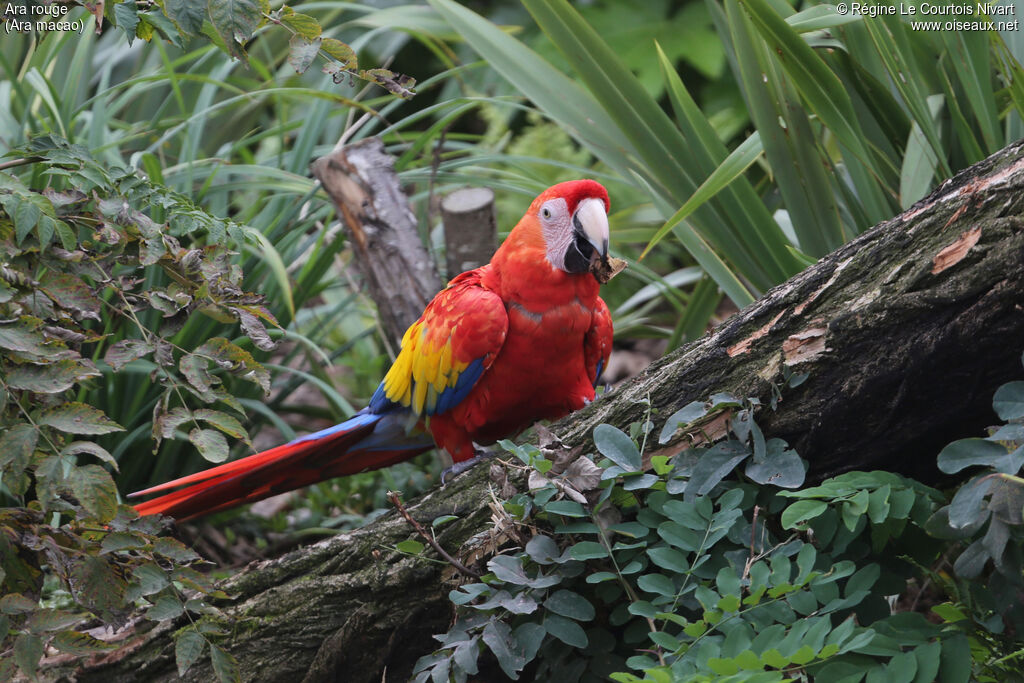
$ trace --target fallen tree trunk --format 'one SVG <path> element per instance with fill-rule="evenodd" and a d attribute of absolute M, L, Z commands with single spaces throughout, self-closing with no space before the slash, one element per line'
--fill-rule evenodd
<path fill-rule="evenodd" d="M 806 382 L 784 391 L 777 410 L 764 409 L 758 419 L 766 435 L 786 439 L 810 464 L 810 477 L 818 479 L 847 469 L 895 469 L 930 478 L 938 448 L 955 438 L 974 434 L 994 420 L 990 399 L 998 384 L 1021 375 L 1020 356 L 1024 340 L 1024 145 L 1019 143 L 958 175 L 903 215 L 870 230 L 727 321 L 713 333 L 664 358 L 612 394 L 551 427 L 567 445 L 586 444 L 595 425 L 604 422 L 622 426 L 645 417 L 649 397 L 657 424 L 678 408 L 719 391 L 760 398 L 767 405 L 788 372 L 808 374 Z M 402 518 L 391 512 L 367 527 L 250 567 L 224 583 L 233 598 L 220 606 L 233 620 L 232 635 L 222 644 L 239 659 L 245 681 L 405 681 L 415 660 L 435 647 L 430 635 L 447 630 L 452 611 L 447 596 L 454 571 L 445 563 L 403 555 L 392 548 L 414 532 Z M 478 467 L 408 506 L 413 517 L 425 523 L 444 513 L 459 519 L 439 529 L 438 542 L 469 565 L 488 556 L 509 531 L 495 528 L 488 468 Z M 153 631 L 132 636 L 120 650 L 77 671 L 77 680 L 159 681 L 176 679 L 173 635 L 185 622 L 168 622 Z M 194 664 L 185 680 L 205 681 L 214 679 L 209 660 Z"/>

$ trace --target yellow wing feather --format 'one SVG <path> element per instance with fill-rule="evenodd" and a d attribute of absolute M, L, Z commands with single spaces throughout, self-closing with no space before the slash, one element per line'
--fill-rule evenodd
<path fill-rule="evenodd" d="M 422 316 L 404 334 L 399 355 L 382 382 L 385 397 L 390 401 L 411 408 L 416 415 L 433 414 L 441 404 L 446 409 L 453 400 L 457 403 L 471 387 L 459 385 L 460 378 L 469 367 L 478 361 L 475 373 L 468 378 L 475 382 L 481 371 L 489 367 L 504 340 L 508 323 L 503 301 L 496 294 L 479 286 L 479 275 L 472 271 L 457 278 L 429 304 Z"/>

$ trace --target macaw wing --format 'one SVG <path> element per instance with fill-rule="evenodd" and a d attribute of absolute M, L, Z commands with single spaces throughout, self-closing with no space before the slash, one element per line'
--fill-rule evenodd
<path fill-rule="evenodd" d="M 598 298 L 592 319 L 592 323 L 584 339 L 584 354 L 585 366 L 592 383 L 596 386 L 604 370 L 607 366 L 612 348 L 613 334 L 613 325 L 611 316 L 606 304 L 602 299 Z"/>
<path fill-rule="evenodd" d="M 372 398 L 369 407 L 371 412 L 378 413 L 400 406 L 410 408 L 418 417 L 446 413 L 465 399 L 481 376 L 493 363 L 504 342 L 508 327 L 508 318 L 504 303 L 496 293 L 480 285 L 480 269 L 459 275 L 431 301 L 420 318 L 405 333 L 398 356 Z"/>

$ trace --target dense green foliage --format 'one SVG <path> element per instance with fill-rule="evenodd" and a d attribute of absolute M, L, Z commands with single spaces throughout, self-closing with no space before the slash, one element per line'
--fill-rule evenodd
<path fill-rule="evenodd" d="M 84 148 L 44 135 L 16 152 L 46 167 L 45 192 L 35 192 L 10 175 L 1 176 L 0 352 L 0 465 L 5 492 L 22 506 L 3 511 L 0 532 L 0 577 L 5 588 L 0 620 L 1 649 L 14 655 L 1 659 L 5 681 L 16 666 L 31 676 L 47 645 L 67 654 L 84 655 L 114 647 L 76 629 L 90 616 L 110 625 L 123 622 L 134 609 L 143 608 L 147 619 L 162 621 L 183 614 L 218 614 L 202 596 L 226 597 L 192 566 L 200 557 L 175 539 L 157 536 L 166 529 L 158 518 L 139 518 L 131 507 L 119 503 L 116 485 L 102 463 L 116 471 L 125 458 L 124 429 L 101 408 L 125 398 L 118 381 L 146 383 L 154 388 L 155 400 L 146 405 L 153 444 L 169 438 L 190 441 L 207 460 L 220 461 L 228 457 L 228 437 L 249 442 L 235 381 L 252 383 L 262 392 L 269 391 L 269 373 L 246 349 L 216 333 L 201 342 L 181 332 L 199 316 L 215 321 L 223 334 L 234 334 L 236 320 L 251 343 L 265 349 L 273 346 L 264 324 L 277 322 L 262 306 L 262 296 L 243 291 L 241 270 L 231 263 L 227 243 L 245 244 L 247 228 L 208 215 L 182 196 L 122 168 L 104 169 Z M 180 636 L 183 670 L 210 644 L 229 679 L 234 662 L 210 640 L 225 631 L 206 621 Z"/>
<path fill-rule="evenodd" d="M 459 615 L 450 632 L 437 636 L 442 649 L 419 660 L 417 681 L 463 681 L 493 662 L 512 679 L 527 671 L 531 680 L 700 681 L 777 681 L 809 678 L 824 681 L 1005 681 L 1016 675 L 1024 617 L 1021 601 L 1024 491 L 1024 382 L 1012 382 L 998 390 L 993 404 L 1005 423 L 986 438 L 954 442 L 938 458 L 946 472 L 980 466 L 987 468 L 956 491 L 948 505 L 945 493 L 890 472 L 850 472 L 805 489 L 803 462 L 778 439 L 765 440 L 752 418 L 758 404 L 723 395 L 689 406 L 666 420 L 660 441 L 665 443 L 679 427 L 697 438 L 712 419 L 727 418 L 730 432 L 725 440 L 650 458 L 653 473 L 645 471 L 643 453 L 654 424 L 633 425 L 633 438 L 608 424 L 594 429 L 595 457 L 506 443 L 504 447 L 530 469 L 530 491 L 505 502 L 506 513 L 521 527 L 523 544 L 488 561 L 489 574 L 450 593 Z"/>

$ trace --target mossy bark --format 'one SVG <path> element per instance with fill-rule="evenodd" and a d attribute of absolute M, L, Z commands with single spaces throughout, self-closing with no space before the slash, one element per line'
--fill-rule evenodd
<path fill-rule="evenodd" d="M 784 370 L 809 376 L 796 388 L 783 388 L 776 410 L 765 407 L 757 417 L 766 435 L 786 439 L 809 462 L 812 479 L 851 469 L 892 469 L 932 479 L 936 452 L 952 439 L 976 434 L 993 421 L 991 397 L 998 384 L 1021 375 L 1021 353 L 1024 343 L 1024 146 L 1020 142 L 954 178 L 903 215 L 871 229 L 725 322 L 713 333 L 664 358 L 607 397 L 551 427 L 568 446 L 588 443 L 594 425 L 605 422 L 623 427 L 646 416 L 648 397 L 657 428 L 676 409 L 720 391 L 758 398 L 767 406 L 784 381 Z M 428 552 L 412 558 L 391 549 L 414 532 L 398 515 L 392 512 L 364 528 L 247 568 L 223 586 L 234 597 L 219 607 L 234 620 L 232 633 L 221 642 L 239 661 L 245 681 L 405 681 L 415 660 L 435 647 L 431 635 L 447 630 L 453 611 L 447 599 L 452 571 Z M 452 553 L 465 557 L 467 541 L 485 542 L 493 526 L 488 468 L 478 466 L 443 488 L 430 491 L 408 507 L 416 519 L 426 523 L 445 513 L 460 519 L 439 529 L 438 541 Z M 186 624 L 175 621 L 136 636 L 118 651 L 79 670 L 77 680 L 157 681 L 176 679 L 173 633 Z M 213 681 L 210 661 L 204 658 L 189 671 L 186 680 Z"/>

